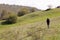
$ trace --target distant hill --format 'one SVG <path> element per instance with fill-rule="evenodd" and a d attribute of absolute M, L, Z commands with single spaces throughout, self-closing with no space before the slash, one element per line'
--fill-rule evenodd
<path fill-rule="evenodd" d="M 0 4 L 0 16 L 1 18 L 1 14 L 3 10 L 5 10 L 9 12 L 19 13 L 17 12 L 19 12 L 21 8 L 28 8 L 30 12 L 31 11 L 33 7 L 35 11 L 36 11 L 40 10 L 34 7 L 25 6 L 13 5 L 4 4 Z"/>
<path fill-rule="evenodd" d="M 33 7 L 25 6 L 13 5 L 4 4 L 0 4 L 0 12 L 3 10 L 11 11 L 16 13 L 21 9 L 19 8 L 24 8 L 25 7 L 31 10 Z M 34 7 L 36 11 L 40 10 L 38 9 Z"/>

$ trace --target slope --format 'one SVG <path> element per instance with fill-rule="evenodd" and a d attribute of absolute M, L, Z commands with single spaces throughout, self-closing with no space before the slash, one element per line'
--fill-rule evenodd
<path fill-rule="evenodd" d="M 54 10 L 46 11 L 41 11 L 33 13 L 23 16 L 19 18 L 18 23 L 17 23 L 13 25 L 9 25 L 10 27 L 5 28 L 6 29 L 1 29 L 0 31 L 2 31 L 0 34 L 0 39 L 3 40 L 60 40 L 60 10 L 59 12 L 60 9 L 52 9 Z M 45 22 L 47 17 L 50 18 L 51 22 L 49 30 L 47 27 L 46 22 Z M 12 27 L 10 26 L 14 26 L 16 27 Z M 7 26 L 6 24 L 5 26 Z M 3 25 L 2 24 L 2 26 L 3 26 Z"/>

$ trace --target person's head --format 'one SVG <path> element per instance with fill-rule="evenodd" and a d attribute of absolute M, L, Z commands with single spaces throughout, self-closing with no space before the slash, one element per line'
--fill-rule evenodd
<path fill-rule="evenodd" d="M 49 19 L 48 17 L 47 19 Z"/>

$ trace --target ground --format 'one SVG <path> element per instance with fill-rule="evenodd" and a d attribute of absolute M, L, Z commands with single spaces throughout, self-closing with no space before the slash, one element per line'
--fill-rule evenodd
<path fill-rule="evenodd" d="M 18 18 L 18 23 L 10 25 L 0 25 L 1 26 L 0 31 L 0 40 L 60 40 L 60 10 L 59 12 L 60 9 L 53 9 L 49 11 L 40 11 L 29 14 Z M 50 28 L 48 30 L 46 23 L 46 19 L 49 18 L 50 18 Z"/>

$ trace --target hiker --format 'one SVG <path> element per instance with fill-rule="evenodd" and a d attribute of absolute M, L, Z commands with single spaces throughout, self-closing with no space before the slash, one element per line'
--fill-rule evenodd
<path fill-rule="evenodd" d="M 47 24 L 48 29 L 50 24 L 50 20 L 51 19 L 47 18 L 46 22 Z"/>

